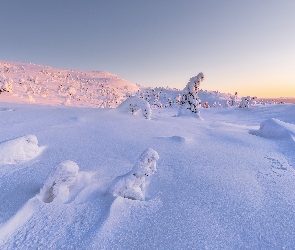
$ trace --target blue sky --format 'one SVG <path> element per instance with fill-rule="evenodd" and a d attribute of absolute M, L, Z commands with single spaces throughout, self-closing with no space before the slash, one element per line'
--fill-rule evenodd
<path fill-rule="evenodd" d="M 9 0 L 1 2 L 0 10 L 1 20 L 0 59 L 4 60 L 36 63 L 64 69 L 103 70 L 116 74 L 132 82 L 147 86 L 167 86 L 183 89 L 190 77 L 202 71 L 206 78 L 200 88 L 232 93 L 236 91 L 241 95 L 255 95 L 263 97 L 295 96 L 295 1 L 291 0 L 278 1 L 274 0 L 223 0 L 202 1 L 194 0 L 156 0 L 142 1 L 138 0 L 72 1 Z"/>

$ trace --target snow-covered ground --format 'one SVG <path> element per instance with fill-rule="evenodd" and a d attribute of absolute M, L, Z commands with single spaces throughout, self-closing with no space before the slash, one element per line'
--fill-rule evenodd
<path fill-rule="evenodd" d="M 154 108 L 149 119 L 145 119 L 140 113 L 133 115 L 118 109 L 107 108 L 103 109 L 70 105 L 50 105 L 30 104 L 18 97 L 17 102 L 7 101 L 9 93 L 1 93 L 0 101 L 0 249 L 295 249 L 295 104 L 265 105 L 255 105 L 247 109 L 232 107 L 200 109 L 200 114 L 203 120 L 192 117 L 178 116 L 178 108 Z"/>
<path fill-rule="evenodd" d="M 256 106 L 251 110 L 245 110 L 234 107 L 200 110 L 204 121 L 186 117 L 176 117 L 177 108 L 154 110 L 150 120 L 120 112 L 115 109 L 102 109 L 44 106 L 24 104 L 0 103 L 1 112 L 0 157 L 0 242 L 1 249 L 156 249 L 178 249 L 185 248 L 208 249 L 292 249 L 295 245 L 295 173 L 293 167 L 295 163 L 295 104 Z M 157 170 L 150 178 L 145 200 L 135 200 L 113 195 L 110 189 L 116 177 L 129 173 L 147 147 L 158 152 Z M 65 161 L 75 162 L 79 169 L 75 180 L 67 191 L 67 199 L 45 200 L 41 191 L 52 170 Z M 33 134 L 38 140 L 38 145 L 33 148 L 39 154 L 33 155 L 21 138 Z M 26 160 L 19 163 L 18 158 Z M 282 135 L 275 131 L 284 131 Z"/>

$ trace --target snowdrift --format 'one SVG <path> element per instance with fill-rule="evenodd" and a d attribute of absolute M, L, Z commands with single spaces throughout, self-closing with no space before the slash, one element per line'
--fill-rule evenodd
<path fill-rule="evenodd" d="M 34 135 L 28 135 L 22 137 L 4 142 L 3 141 L 0 145 L 0 165 L 11 164 L 15 164 L 25 162 L 30 160 L 36 157 L 43 151 L 44 147 L 39 147 L 37 137 Z"/>
<path fill-rule="evenodd" d="M 262 122 L 258 131 L 252 131 L 252 133 L 253 133 L 260 136 L 268 138 L 275 138 L 279 139 L 288 138 L 295 140 L 295 125 L 293 124 L 286 123 L 278 119 L 272 118 L 271 118 Z"/>

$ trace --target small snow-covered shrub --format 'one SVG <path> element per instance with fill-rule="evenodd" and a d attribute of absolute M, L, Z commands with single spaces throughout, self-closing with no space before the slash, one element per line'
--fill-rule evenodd
<path fill-rule="evenodd" d="M 243 97 L 242 96 L 241 101 L 239 105 L 239 108 L 249 108 L 250 104 L 250 97 L 248 96 L 247 97 Z"/>
<path fill-rule="evenodd" d="M 204 79 L 204 75 L 201 71 L 197 76 L 191 78 L 187 84 L 188 85 L 184 88 L 180 103 L 180 108 L 178 114 L 178 116 L 182 116 L 191 115 L 198 117 L 196 118 L 201 118 L 199 114 L 200 113 L 199 108 L 201 101 L 198 96 L 198 93 L 200 84 Z"/>
<path fill-rule="evenodd" d="M 63 162 L 58 165 L 52 170 L 44 184 L 44 185 L 40 192 L 41 199 L 46 203 L 50 203 L 54 200 L 61 202 L 66 202 L 69 198 L 70 191 L 72 187 L 76 184 L 78 175 L 79 168 L 77 164 L 72 161 L 68 160 Z"/>
<path fill-rule="evenodd" d="M 236 106 L 237 104 L 238 94 L 239 93 L 235 92 L 235 95 L 231 95 L 230 98 L 232 100 L 227 101 L 227 106 Z"/>
<path fill-rule="evenodd" d="M 242 96 L 241 101 L 239 105 L 239 108 L 248 108 L 252 105 L 255 105 L 256 103 L 257 97 L 253 97 L 247 96 L 248 97 L 243 97 Z"/>
<path fill-rule="evenodd" d="M 127 99 L 122 103 L 118 106 L 118 109 L 123 111 L 132 113 L 133 114 L 137 114 L 141 109 L 142 114 L 146 119 L 150 119 L 151 117 L 152 111 L 149 103 L 143 99 L 137 96 L 134 96 Z"/>
<path fill-rule="evenodd" d="M 13 85 L 12 87 L 13 80 L 9 78 L 3 77 L 1 77 L 0 80 L 0 93 L 3 92 L 13 92 Z"/>
<path fill-rule="evenodd" d="M 110 189 L 114 196 L 120 196 L 131 199 L 136 200 L 145 200 L 145 190 L 149 182 L 149 178 L 153 175 L 156 170 L 156 163 L 159 158 L 158 153 L 154 150 L 149 148 L 143 152 L 140 157 L 138 161 L 134 166 L 132 170 L 126 174 L 122 176 L 117 177 L 114 181 Z"/>
<path fill-rule="evenodd" d="M 43 148 L 38 146 L 38 141 L 36 136 L 34 135 L 29 135 L 7 141 L 4 142 L 0 144 L 0 165 L 9 164 L 15 164 L 27 161 L 32 159 L 36 157 L 43 149 Z"/>

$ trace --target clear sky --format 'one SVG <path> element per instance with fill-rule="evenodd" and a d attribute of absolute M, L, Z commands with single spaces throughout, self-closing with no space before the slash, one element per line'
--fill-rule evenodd
<path fill-rule="evenodd" d="M 0 60 L 28 62 L 66 69 L 103 70 L 113 73 L 132 82 L 147 86 L 168 86 L 182 89 L 191 77 L 202 71 L 206 77 L 201 86 L 202 89 L 215 90 L 226 93 L 238 92 L 239 96 L 248 95 L 262 97 L 295 97 L 295 0 L 127 0 L 18 0 L 6 0 L 0 2 Z"/>

